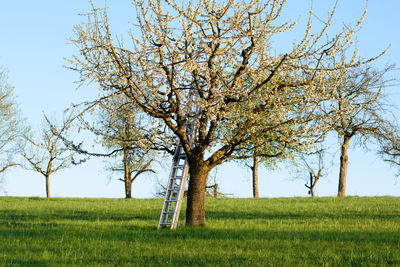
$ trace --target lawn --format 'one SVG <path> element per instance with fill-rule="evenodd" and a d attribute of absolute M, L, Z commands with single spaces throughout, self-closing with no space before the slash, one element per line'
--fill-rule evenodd
<path fill-rule="evenodd" d="M 174 231 L 168 230 L 157 231 L 156 228 L 162 203 L 162 199 L 54 199 L 1 197 L 0 202 L 0 266 L 209 266 L 323 266 L 364 266 L 400 265 L 400 198 L 390 197 L 304 198 L 260 199 L 207 199 L 206 204 L 207 226 L 198 228 L 184 227 L 184 203 L 179 229 Z"/>

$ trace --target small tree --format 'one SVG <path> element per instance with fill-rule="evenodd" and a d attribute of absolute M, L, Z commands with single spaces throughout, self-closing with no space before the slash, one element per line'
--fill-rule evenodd
<path fill-rule="evenodd" d="M 122 150 L 115 155 L 122 154 L 122 164 L 113 164 L 109 169 L 114 172 L 123 172 L 124 178 L 119 180 L 123 181 L 125 185 L 125 194 L 126 198 L 132 198 L 132 183 L 141 175 L 147 172 L 153 172 L 152 167 L 155 157 L 155 153 L 151 148 L 151 142 L 144 136 L 149 133 L 149 127 L 145 127 L 151 123 L 145 123 L 140 115 L 137 108 L 123 96 L 117 98 L 109 98 L 99 104 L 99 108 L 97 124 L 95 125 L 96 129 L 88 127 L 92 132 L 95 132 L 100 139 L 103 146 L 112 151 Z"/>
<path fill-rule="evenodd" d="M 315 194 L 315 187 L 317 183 L 322 177 L 326 175 L 325 156 L 326 150 L 321 146 L 323 145 L 319 145 L 315 151 L 303 152 L 298 153 L 297 158 L 295 155 L 294 161 L 295 161 L 297 177 L 305 180 L 308 182 L 304 185 L 308 190 L 309 195 L 314 198 Z M 305 173 L 308 177 L 306 178 L 304 177 Z"/>
<path fill-rule="evenodd" d="M 123 178 L 118 179 L 124 182 L 126 198 L 132 198 L 132 183 L 141 175 L 148 172 L 154 172 L 152 166 L 155 160 L 157 146 L 152 138 L 157 135 L 156 130 L 157 128 L 152 121 L 143 118 L 137 107 L 124 96 L 118 96 L 112 95 L 93 102 L 75 106 L 75 119 L 77 119 L 77 127 L 82 130 L 86 130 L 95 135 L 95 143 L 100 144 L 107 151 L 98 152 L 92 151 L 95 149 L 86 149 L 83 142 L 77 144 L 67 136 L 61 135 L 60 137 L 69 149 L 82 155 L 90 157 L 95 156 L 109 159 L 113 162 L 106 168 L 112 172 L 123 173 Z M 84 106 L 83 110 L 79 110 L 79 106 Z M 86 158 L 81 161 L 88 160 Z"/>
<path fill-rule="evenodd" d="M 330 99 L 321 105 L 323 112 L 326 116 L 329 130 L 336 132 L 338 136 L 340 144 L 340 165 L 338 195 L 340 197 L 345 196 L 348 160 L 348 150 L 350 142 L 354 137 L 359 137 L 359 140 L 365 142 L 371 138 L 380 138 L 382 126 L 386 123 L 385 120 L 384 97 L 382 90 L 386 84 L 385 75 L 393 66 L 378 70 L 369 65 L 341 70 L 330 73 L 326 81 L 326 87 L 330 95 Z"/>
<path fill-rule="evenodd" d="M 252 158 L 238 159 L 240 165 L 243 165 L 251 171 L 252 183 L 252 189 L 253 197 L 255 198 L 259 198 L 259 182 L 258 184 L 259 178 L 259 169 L 260 165 L 264 166 L 268 169 L 272 170 L 276 168 L 277 168 L 277 163 L 283 158 L 279 155 L 277 155 L 274 158 L 271 154 L 271 157 L 267 157 L 255 156 Z"/>
<path fill-rule="evenodd" d="M 49 120 L 47 116 L 44 114 L 45 125 L 43 126 L 41 136 L 35 137 L 29 134 L 24 134 L 25 144 L 21 145 L 21 154 L 27 163 L 25 168 L 39 173 L 44 176 L 46 184 L 46 194 L 47 198 L 50 198 L 50 176 L 60 170 L 69 167 L 72 163 L 74 153 L 65 148 L 63 143 L 59 136 L 59 135 L 64 134 L 66 135 L 71 125 L 68 123 L 64 123 L 59 127 L 54 126 Z M 69 118 L 63 121 L 70 121 Z"/>

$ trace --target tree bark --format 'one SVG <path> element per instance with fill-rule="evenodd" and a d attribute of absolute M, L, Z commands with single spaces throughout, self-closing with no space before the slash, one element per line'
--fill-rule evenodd
<path fill-rule="evenodd" d="M 258 157 L 254 157 L 253 160 L 253 166 L 251 167 L 252 171 L 253 187 L 253 197 L 255 198 L 259 198 L 258 180 L 258 166 L 259 164 Z"/>
<path fill-rule="evenodd" d="M 314 177 L 312 173 L 312 172 L 309 173 L 310 179 L 310 185 L 309 190 L 310 188 L 311 197 L 314 197 L 315 192 L 314 191 L 315 182 Z"/>
<path fill-rule="evenodd" d="M 125 187 L 125 193 L 126 197 L 124 198 L 132 198 L 132 181 L 130 177 L 130 173 L 126 173 L 125 176 L 125 181 L 124 179 Z"/>
<path fill-rule="evenodd" d="M 346 178 L 347 174 L 348 158 L 348 149 L 350 138 L 351 137 L 345 136 L 343 138 L 343 142 L 341 146 L 340 166 L 339 179 L 338 193 L 337 197 L 344 197 L 346 194 Z"/>
<path fill-rule="evenodd" d="M 128 158 L 129 154 L 129 149 L 124 147 L 123 153 L 124 152 L 123 158 L 124 170 L 124 178 L 125 190 L 125 194 L 126 198 L 132 198 L 132 184 L 131 173 L 130 171 Z"/>
<path fill-rule="evenodd" d="M 46 182 L 46 194 L 47 198 L 50 198 L 50 186 L 49 175 L 47 175 L 45 176 Z"/>
<path fill-rule="evenodd" d="M 189 170 L 190 176 L 188 192 L 187 200 L 186 221 L 186 226 L 203 226 L 206 224 L 205 219 L 205 195 L 207 179 L 208 174 L 209 170 L 197 162 L 193 162 L 190 166 Z"/>

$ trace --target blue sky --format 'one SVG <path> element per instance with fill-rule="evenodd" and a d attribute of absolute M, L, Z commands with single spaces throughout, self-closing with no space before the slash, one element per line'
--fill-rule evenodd
<path fill-rule="evenodd" d="M 0 5 L 0 66 L 8 67 L 10 83 L 14 85 L 16 98 L 23 115 L 34 130 L 41 126 L 43 111 L 55 118 L 59 118 L 63 110 L 73 103 L 77 103 L 97 97 L 98 89 L 93 86 L 76 89 L 77 74 L 63 67 L 65 59 L 78 52 L 67 40 L 72 36 L 72 27 L 85 19 L 78 14 L 86 13 L 90 9 L 89 1 L 84 0 L 54 1 L 47 0 L 29 1 L 16 0 L 10 1 L 1 0 Z M 400 48 L 399 21 L 400 0 L 370 0 L 368 4 L 368 12 L 361 31 L 357 33 L 361 56 L 367 57 L 376 55 L 390 45 L 390 50 L 377 65 L 390 62 L 400 65 Z M 86 164 L 57 173 L 52 177 L 51 184 L 52 195 L 56 197 L 123 197 L 123 183 L 115 180 L 109 180 L 102 160 L 93 160 Z M 395 177 L 397 171 L 381 161 L 371 152 L 366 152 L 357 148 L 352 148 L 349 153 L 349 164 L 347 190 L 348 195 L 391 195 L 400 196 L 400 184 Z M 280 170 L 274 171 L 260 170 L 260 195 L 266 197 L 278 197 L 307 196 L 303 180 L 293 180 L 293 175 L 286 171 L 287 166 L 283 166 Z M 44 180 L 38 173 L 17 169 L 7 173 L 5 188 L 10 196 L 45 196 L 45 187 Z M 237 197 L 251 197 L 250 172 L 235 164 L 229 163 L 219 167 L 217 178 L 223 192 L 233 194 Z M 130 27 L 129 21 L 135 21 L 134 10 L 128 0 L 109 1 L 112 29 L 118 34 L 126 32 Z M 342 0 L 336 15 L 335 23 L 341 27 L 342 20 L 347 23 L 355 21 L 361 15 L 366 1 L 358 0 Z M 317 185 L 317 196 L 333 196 L 337 193 L 338 159 L 339 155 L 336 153 L 329 175 Z M 154 193 L 154 179 L 150 177 L 142 177 L 133 183 L 133 197 L 152 197 Z M 310 1 L 289 0 L 285 15 L 296 20 L 301 12 L 304 18 Z M 326 17 L 326 9 L 332 6 L 333 0 L 317 1 L 316 11 L 319 17 Z M 400 99 L 398 92 L 399 87 L 391 87 L 388 91 L 394 104 Z M 293 41 L 290 34 L 279 40 L 280 47 L 291 45 Z M 160 170 L 158 177 L 164 181 L 168 175 L 168 170 Z M 104 1 L 94 1 L 100 6 L 104 5 Z"/>

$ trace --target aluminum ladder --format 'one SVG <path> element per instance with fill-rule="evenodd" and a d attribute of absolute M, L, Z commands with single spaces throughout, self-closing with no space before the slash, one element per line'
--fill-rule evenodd
<path fill-rule="evenodd" d="M 165 228 L 176 229 L 178 225 L 179 218 L 181 206 L 188 177 L 189 168 L 186 154 L 180 141 L 178 140 L 173 159 L 171 170 L 163 204 L 157 229 L 161 229 Z M 186 127 L 187 135 L 191 145 L 194 138 L 195 129 L 194 122 L 186 123 Z"/>

